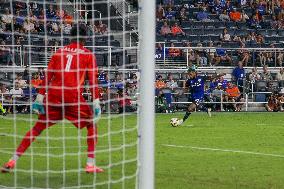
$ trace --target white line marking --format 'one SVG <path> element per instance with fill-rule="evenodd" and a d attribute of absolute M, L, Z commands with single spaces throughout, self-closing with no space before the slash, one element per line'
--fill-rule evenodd
<path fill-rule="evenodd" d="M 277 157 L 284 158 L 284 155 L 276 154 L 270 154 L 258 152 L 245 151 L 239 150 L 224 149 L 214 148 L 200 147 L 188 146 L 174 145 L 166 144 L 162 144 L 162 146 L 172 147 L 177 148 L 186 148 L 198 150 L 216 151 L 227 152 L 238 153 L 249 154 L 263 156 Z"/>
<path fill-rule="evenodd" d="M 182 127 L 193 127 L 195 125 L 182 125 Z"/>
<path fill-rule="evenodd" d="M 256 124 L 256 126 L 267 126 L 269 124 L 262 123 L 258 123 L 260 124 Z"/>

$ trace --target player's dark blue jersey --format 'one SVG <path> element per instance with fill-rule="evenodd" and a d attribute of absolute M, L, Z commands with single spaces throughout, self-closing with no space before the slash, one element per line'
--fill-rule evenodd
<path fill-rule="evenodd" d="M 190 88 L 189 89 L 191 93 L 191 97 L 192 101 L 202 101 L 204 96 L 204 81 L 202 77 L 197 76 L 196 78 L 192 79 L 188 79 L 186 83 L 186 86 Z"/>

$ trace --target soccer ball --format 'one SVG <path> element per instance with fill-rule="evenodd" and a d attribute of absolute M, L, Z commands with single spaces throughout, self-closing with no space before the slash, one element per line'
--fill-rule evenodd
<path fill-rule="evenodd" d="M 170 121 L 171 126 L 176 127 L 178 126 L 178 118 L 172 118 Z"/>

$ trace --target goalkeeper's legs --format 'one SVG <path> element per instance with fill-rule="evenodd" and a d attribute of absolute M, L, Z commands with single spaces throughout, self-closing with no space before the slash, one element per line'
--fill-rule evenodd
<path fill-rule="evenodd" d="M 50 123 L 52 122 L 46 123 L 44 122 L 39 120 L 32 129 L 28 131 L 18 147 L 12 158 L 6 163 L 4 165 L 1 170 L 3 173 L 10 172 L 15 166 L 17 161 L 22 154 L 28 149 L 31 144 L 36 138 L 37 136 L 41 134 L 42 131 L 51 126 L 55 124 L 56 123 Z"/>
<path fill-rule="evenodd" d="M 95 158 L 95 150 L 97 142 L 97 128 L 95 124 L 93 122 L 93 114 L 92 110 L 89 105 L 86 104 L 88 103 L 81 103 L 79 107 L 77 105 L 75 106 L 68 106 L 66 109 L 66 113 L 65 118 L 72 122 L 76 127 L 81 129 L 86 127 L 87 131 L 87 137 L 88 155 L 86 167 L 85 169 L 87 173 L 96 173 L 103 172 L 103 169 L 96 167 Z"/>
<path fill-rule="evenodd" d="M 100 168 L 95 165 L 95 149 L 97 142 L 97 128 L 95 124 L 91 124 L 87 126 L 87 139 L 88 151 L 88 155 L 87 164 L 85 169 L 87 173 L 96 173 L 103 172 L 103 169 Z"/>
<path fill-rule="evenodd" d="M 36 137 L 40 135 L 42 131 L 55 124 L 58 120 L 62 120 L 62 112 L 61 108 L 55 107 L 50 106 L 46 112 L 48 112 L 48 115 L 42 114 L 40 115 L 38 120 L 32 129 L 28 131 L 18 147 L 12 158 L 2 167 L 1 171 L 5 173 L 8 172 L 14 168 L 17 161 L 22 154 L 28 149 L 31 144 L 36 138 Z"/>

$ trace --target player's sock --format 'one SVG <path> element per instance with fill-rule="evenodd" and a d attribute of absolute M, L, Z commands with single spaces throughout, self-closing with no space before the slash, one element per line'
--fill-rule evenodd
<path fill-rule="evenodd" d="M 11 159 L 17 161 L 19 159 L 19 155 L 15 154 L 14 154 Z"/>
<path fill-rule="evenodd" d="M 88 161 L 90 157 L 90 162 L 92 158 L 94 161 L 95 156 L 94 154 L 95 148 L 97 141 L 96 126 L 91 125 L 87 127 L 87 137 L 88 153 Z"/>
<path fill-rule="evenodd" d="M 187 120 L 191 114 L 192 113 L 187 111 L 184 116 L 183 118 L 183 122 Z"/>
<path fill-rule="evenodd" d="M 95 165 L 95 158 L 92 158 L 88 157 L 87 160 L 87 165 Z"/>

